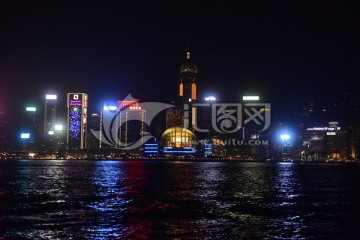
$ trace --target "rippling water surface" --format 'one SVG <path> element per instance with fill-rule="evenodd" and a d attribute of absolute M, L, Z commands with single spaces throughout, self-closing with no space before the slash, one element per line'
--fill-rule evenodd
<path fill-rule="evenodd" d="M 62 160 L 46 161 L 26 160 L 0 161 L 0 239 L 356 239 L 360 232 L 360 165 L 318 165 L 223 162 L 218 163 L 200 162 L 115 161 L 76 161 Z"/>

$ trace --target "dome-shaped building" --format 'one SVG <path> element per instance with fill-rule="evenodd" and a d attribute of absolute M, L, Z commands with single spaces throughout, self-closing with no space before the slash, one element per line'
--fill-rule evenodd
<path fill-rule="evenodd" d="M 161 141 L 161 145 L 165 147 L 179 148 L 192 147 L 195 145 L 196 135 L 188 129 L 180 127 L 173 127 L 168 129 L 162 134 Z"/>

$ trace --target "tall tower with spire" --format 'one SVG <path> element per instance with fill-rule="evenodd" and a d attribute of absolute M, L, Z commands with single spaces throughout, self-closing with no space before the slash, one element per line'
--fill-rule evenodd
<path fill-rule="evenodd" d="M 188 103 L 194 100 L 196 100 L 197 96 L 196 91 L 196 79 L 198 70 L 197 69 L 196 65 L 194 65 L 191 61 L 190 56 L 190 52 L 188 51 L 186 55 L 186 61 L 180 68 L 180 77 L 179 92 L 179 96 L 183 98 L 183 103 Z"/>
<path fill-rule="evenodd" d="M 166 128 L 176 127 L 180 127 L 185 128 L 192 130 L 193 124 L 195 119 L 195 115 L 193 114 L 192 105 L 197 98 L 197 88 L 196 81 L 198 70 L 196 66 L 191 62 L 189 50 L 186 54 L 186 59 L 185 63 L 180 66 L 180 72 L 178 90 L 178 97 L 176 101 L 176 106 L 168 109 L 166 112 Z"/>
<path fill-rule="evenodd" d="M 187 128 L 192 129 L 192 124 L 194 121 L 194 117 L 192 113 L 193 112 L 191 106 L 193 102 L 197 99 L 197 88 L 196 81 L 198 70 L 195 64 L 191 63 L 191 56 L 189 50 L 186 55 L 186 62 L 180 66 L 180 72 L 179 95 L 181 97 L 183 106 L 183 127 Z"/>

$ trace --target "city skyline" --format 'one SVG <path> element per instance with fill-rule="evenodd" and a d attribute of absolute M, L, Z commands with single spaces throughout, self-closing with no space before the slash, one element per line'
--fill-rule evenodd
<path fill-rule="evenodd" d="M 156 102 L 139 102 L 130 95 L 126 99 L 117 101 L 117 105 L 103 105 L 103 110 L 88 117 L 88 95 L 84 93 L 67 93 L 67 102 L 68 112 L 66 123 L 60 118 L 54 117 L 61 115 L 57 110 L 58 96 L 47 94 L 43 100 L 45 104 L 42 110 L 33 105 L 28 106 L 24 109 L 22 121 L 14 132 L 8 131 L 11 137 L 6 140 L 6 134 L 2 133 L 5 138 L 2 144 L 10 143 L 11 148 L 5 149 L 10 152 L 14 150 L 19 154 L 28 153 L 30 157 L 64 158 L 64 153 L 69 158 L 86 158 L 97 152 L 103 157 L 100 149 L 107 149 L 114 154 L 124 151 L 135 150 L 140 154 L 145 147 L 145 156 L 148 148 L 154 149 L 155 144 L 160 148 L 156 154 L 167 154 L 171 151 L 179 155 L 185 152 L 168 150 L 179 140 L 174 136 L 187 136 L 183 139 L 191 139 L 185 133 L 189 133 L 193 139 L 185 143 L 193 146 L 191 152 L 195 156 L 200 157 L 203 152 L 193 147 L 199 144 L 214 151 L 207 151 L 215 157 L 230 157 L 242 152 L 245 160 L 248 152 L 247 145 L 252 149 L 255 145 L 265 147 L 264 155 L 255 148 L 251 150 L 256 158 L 267 156 L 277 159 L 280 143 L 286 146 L 290 159 L 313 160 L 321 160 L 328 159 L 332 156 L 342 160 L 348 157 L 357 159 L 358 153 L 358 112 L 350 108 L 341 101 L 335 102 L 331 105 L 320 105 L 312 103 L 295 114 L 296 124 L 292 125 L 287 122 L 270 120 L 271 104 L 259 102 L 259 96 L 243 96 L 243 103 L 219 103 L 213 95 L 195 102 L 189 101 L 183 103 L 181 91 L 178 104 L 173 105 Z M 155 123 L 161 125 L 153 125 L 152 118 L 164 108 L 171 108 Z M 185 117 L 191 106 L 195 117 L 192 121 L 192 128 Z M 233 117 L 238 118 L 232 124 L 223 129 L 223 124 Z M 218 151 L 215 146 L 228 146 L 231 151 L 225 155 L 223 147 Z M 145 116 L 147 109 L 152 116 L 149 121 Z M 214 107 L 218 108 L 216 116 L 212 114 Z M 304 148 L 306 143 L 309 148 L 304 151 L 299 150 Z M 340 112 L 344 113 L 346 118 L 339 116 Z M 46 119 L 41 123 L 42 113 Z M 270 145 L 273 153 L 268 155 Z M 149 144 L 144 144 L 153 137 Z M 285 156 L 282 149 L 280 155 Z M 154 140 L 161 143 L 153 144 Z M 150 134 L 143 134 L 149 130 Z M 7 126 L 6 121 L 2 128 Z M 186 153 L 191 151 L 185 148 Z M 162 133 L 157 132 L 162 128 Z M 90 128 L 86 126 L 90 123 Z M 141 138 L 134 144 L 139 137 Z"/>

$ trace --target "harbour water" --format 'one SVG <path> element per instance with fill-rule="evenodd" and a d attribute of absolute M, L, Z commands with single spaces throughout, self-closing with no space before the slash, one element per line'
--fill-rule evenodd
<path fill-rule="evenodd" d="M 325 164 L 220 162 L 104 161 L 73 160 L 0 160 L 0 239 L 356 239 L 360 234 L 360 165 L 344 164 Z"/>

